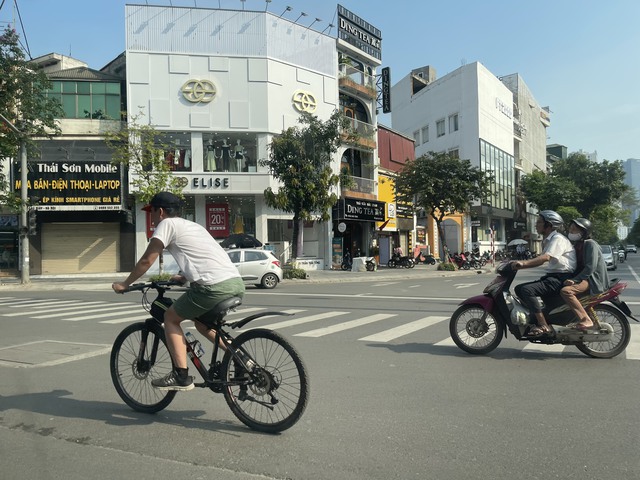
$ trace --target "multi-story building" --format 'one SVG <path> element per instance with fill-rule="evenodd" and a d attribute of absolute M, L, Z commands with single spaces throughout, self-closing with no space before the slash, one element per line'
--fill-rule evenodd
<path fill-rule="evenodd" d="M 623 164 L 625 175 L 625 183 L 635 189 L 636 195 L 640 196 L 640 159 L 628 158 Z M 634 222 L 640 217 L 640 209 L 634 208 L 631 213 L 630 223 L 629 227 L 633 226 Z"/>
<path fill-rule="evenodd" d="M 539 106 L 520 77 L 516 74 L 499 79 L 478 61 L 463 66 L 440 78 L 436 77 L 435 68 L 428 66 L 416 69 L 392 87 L 393 108 L 392 117 L 392 128 L 415 138 L 416 156 L 431 152 L 446 152 L 457 157 L 470 160 L 471 165 L 493 174 L 492 197 L 473 205 L 469 214 L 451 214 L 444 221 L 445 237 L 450 251 L 461 251 L 479 247 L 481 251 L 505 248 L 510 239 L 530 236 L 534 229 L 527 220 L 527 212 L 531 210 L 518 194 L 519 177 L 537 168 L 546 169 L 544 127 L 549 123 L 548 110 Z M 432 248 L 439 252 L 438 239 L 434 235 Z"/>
<path fill-rule="evenodd" d="M 51 139 L 37 140 L 39 150 L 38 155 L 28 159 L 28 195 L 33 199 L 38 233 L 30 238 L 30 272 L 36 274 L 92 273 L 115 272 L 130 269 L 135 260 L 130 247 L 133 240 L 134 225 L 128 209 L 124 173 L 119 165 L 111 165 L 111 153 L 104 141 L 105 133 L 119 129 L 124 104 L 121 92 L 121 79 L 115 76 L 91 69 L 83 61 L 52 53 L 34 59 L 31 64 L 45 72 L 53 84 L 46 95 L 58 99 L 64 111 L 64 117 L 58 120 L 62 134 Z M 14 189 L 20 190 L 19 166 L 13 167 Z"/>
<path fill-rule="evenodd" d="M 395 195 L 395 175 L 403 168 L 406 161 L 415 159 L 415 153 L 414 140 L 378 123 L 378 154 L 379 160 L 378 183 L 378 199 L 386 204 L 385 215 L 385 220 L 376 224 L 376 244 L 379 254 L 379 262 L 383 265 L 387 263 L 394 248 L 399 247 L 407 254 L 411 253 L 416 244 L 421 245 L 426 245 L 427 226 L 424 217 L 420 218 L 417 225 L 414 224 L 414 215 L 412 206 L 396 202 Z"/>

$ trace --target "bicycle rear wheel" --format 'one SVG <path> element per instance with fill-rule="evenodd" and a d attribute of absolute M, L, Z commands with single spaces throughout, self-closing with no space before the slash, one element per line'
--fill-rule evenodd
<path fill-rule="evenodd" d="M 257 365 L 251 375 L 233 359 L 231 353 L 227 352 L 223 360 L 222 370 L 224 380 L 231 382 L 223 391 L 225 399 L 234 415 L 243 423 L 253 429 L 269 433 L 276 433 L 288 429 L 300 419 L 307 405 L 309 392 L 309 381 L 305 365 L 295 348 L 280 334 L 266 329 L 254 329 L 243 333 L 234 340 L 232 345 L 247 354 Z"/>
<path fill-rule="evenodd" d="M 125 328 L 117 337 L 112 348 L 110 360 L 110 370 L 113 383 L 117 392 L 124 402 L 134 410 L 145 413 L 155 413 L 163 409 L 170 404 L 177 392 L 158 390 L 151 385 L 151 380 L 165 376 L 172 370 L 173 366 L 171 357 L 166 345 L 164 330 L 159 326 L 150 326 L 145 323 L 136 323 Z"/>

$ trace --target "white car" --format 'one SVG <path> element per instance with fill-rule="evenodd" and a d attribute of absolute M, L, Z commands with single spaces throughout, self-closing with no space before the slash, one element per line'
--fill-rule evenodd
<path fill-rule="evenodd" d="M 233 249 L 227 250 L 227 254 L 238 269 L 245 283 L 254 284 L 260 287 L 270 289 L 275 288 L 279 282 L 283 280 L 283 272 L 278 259 L 271 251 L 259 249 L 245 249 Z"/>
<path fill-rule="evenodd" d="M 602 252 L 603 258 L 605 261 L 607 269 L 617 270 L 618 257 L 616 251 L 615 255 L 611 245 L 601 245 L 600 247 Z"/>

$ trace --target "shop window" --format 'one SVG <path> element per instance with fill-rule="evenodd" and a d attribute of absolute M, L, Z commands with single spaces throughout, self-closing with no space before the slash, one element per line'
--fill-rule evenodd
<path fill-rule="evenodd" d="M 240 135 L 215 134 L 203 136 L 203 171 L 242 172 L 257 172 L 257 136 L 253 135 Z"/>

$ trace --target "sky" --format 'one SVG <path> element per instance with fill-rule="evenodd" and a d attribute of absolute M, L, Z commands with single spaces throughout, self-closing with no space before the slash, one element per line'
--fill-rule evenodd
<path fill-rule="evenodd" d="M 427 65 L 434 66 L 439 78 L 467 63 L 478 61 L 498 76 L 519 73 L 540 106 L 549 106 L 552 113 L 547 142 L 565 145 L 569 151 L 597 152 L 598 160 L 623 160 L 640 157 L 640 0 L 535 0 L 452 0 L 444 1 L 416 0 L 339 0 L 341 5 L 382 31 L 382 66 L 390 67 L 392 85 L 415 69 Z M 0 25 L 3 29 L 9 21 L 14 24 L 33 58 L 53 52 L 71 56 L 87 63 L 90 68 L 99 69 L 125 50 L 124 7 L 125 3 L 255 10 L 266 10 L 307 26 L 319 18 L 311 28 L 336 36 L 336 12 L 337 0 L 146 0 L 0 0 Z M 390 115 L 378 117 L 380 122 L 392 127 Z"/>

